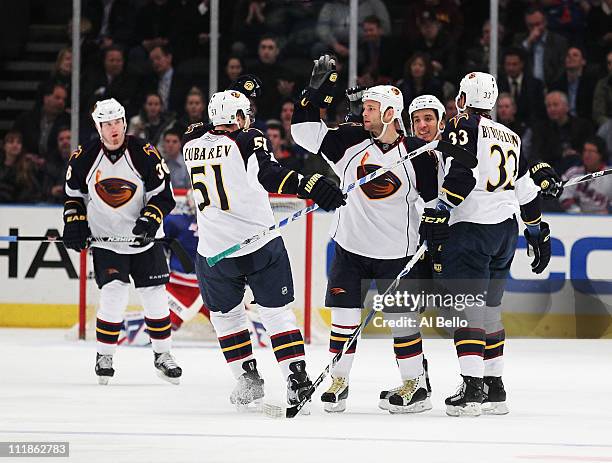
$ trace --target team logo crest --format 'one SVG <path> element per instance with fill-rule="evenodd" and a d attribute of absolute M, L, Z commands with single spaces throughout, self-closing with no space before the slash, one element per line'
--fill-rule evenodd
<path fill-rule="evenodd" d="M 389 197 L 398 191 L 402 184 L 399 178 L 391 172 L 386 172 L 386 173 L 360 186 L 365 195 L 370 199 L 383 199 Z M 357 167 L 357 179 L 362 178 L 380 168 L 382 166 L 371 164 L 362 164 Z"/>
<path fill-rule="evenodd" d="M 235 91 L 231 92 L 232 96 L 236 98 L 240 98 L 240 95 L 242 95 L 238 92 Z M 246 88 L 246 85 L 245 86 Z"/>
<path fill-rule="evenodd" d="M 150 143 L 147 143 L 147 144 L 143 146 L 143 151 L 148 155 L 152 155 L 152 154 L 161 159 L 161 157 L 156 147 Z"/>
<path fill-rule="evenodd" d="M 124 205 L 130 201 L 134 195 L 137 189 L 137 185 L 124 179 L 118 178 L 109 178 L 98 180 L 99 175 L 97 175 L 95 186 L 96 193 L 105 203 L 114 208 L 118 208 Z"/>
<path fill-rule="evenodd" d="M 253 82 L 249 80 L 244 83 L 244 86 L 245 90 L 250 91 L 252 91 L 253 90 L 255 86 Z"/>
<path fill-rule="evenodd" d="M 399 89 L 395 87 L 391 87 L 391 91 L 394 95 L 398 96 L 401 93 Z"/>

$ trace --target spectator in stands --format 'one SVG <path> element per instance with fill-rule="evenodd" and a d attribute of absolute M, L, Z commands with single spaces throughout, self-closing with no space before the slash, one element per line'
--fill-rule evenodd
<path fill-rule="evenodd" d="M 280 117 L 281 124 L 285 132 L 285 137 L 290 146 L 295 144 L 291 135 L 291 120 L 293 115 L 294 109 L 294 103 L 292 99 L 286 99 L 282 104 L 281 108 Z"/>
<path fill-rule="evenodd" d="M 0 152 L 0 203 L 25 203 L 37 202 L 41 200 L 43 191 L 40 171 L 30 155 L 24 152 L 21 133 L 12 129 L 4 135 L 3 152 Z"/>
<path fill-rule="evenodd" d="M 529 8 L 525 14 L 525 20 L 529 34 L 518 36 L 517 41 L 527 52 L 528 56 L 528 70 L 531 75 L 544 82 L 545 86 L 549 86 L 561 77 L 563 70 L 563 65 L 567 49 L 567 40 L 560 35 L 548 30 L 547 25 L 546 17 L 543 11 L 538 8 Z"/>
<path fill-rule="evenodd" d="M 59 128 L 57 135 L 57 144 L 50 157 L 49 161 L 45 163 L 43 170 L 44 176 L 44 184 L 43 188 L 47 202 L 59 203 L 63 202 L 65 178 L 68 161 L 71 154 L 71 130 L 68 126 Z"/>
<path fill-rule="evenodd" d="M 286 133 L 280 121 L 273 119 L 266 121 L 267 129 L 266 134 L 271 143 L 274 157 L 281 165 L 290 169 L 300 172 L 303 166 L 303 160 L 298 160 L 293 154 L 292 150 L 287 147 L 286 140 Z"/>
<path fill-rule="evenodd" d="M 181 151 L 181 141 L 182 133 L 173 128 L 164 132 L 163 143 L 163 155 L 170 171 L 171 184 L 173 188 L 191 188 L 191 182 L 189 173 L 182 156 Z"/>
<path fill-rule="evenodd" d="M 112 45 L 104 50 L 103 59 L 103 68 L 102 72 L 97 71 L 88 77 L 87 81 L 84 85 L 84 92 L 87 110 L 91 109 L 95 104 L 98 101 L 110 98 L 115 98 L 125 107 L 129 117 L 137 111 L 136 99 L 135 95 L 137 91 L 137 81 L 125 68 L 124 54 L 123 49 L 116 45 Z"/>
<path fill-rule="evenodd" d="M 220 76 L 218 88 L 221 89 L 225 89 L 229 88 L 230 84 L 236 80 L 243 73 L 244 67 L 242 61 L 239 57 L 235 56 L 230 56 L 227 60 L 224 69 L 224 73 Z"/>
<path fill-rule="evenodd" d="M 607 53 L 606 60 L 608 74 L 597 82 L 594 92 L 593 103 L 593 111 L 592 115 L 593 119 L 598 126 L 601 126 L 612 119 L 612 50 Z"/>
<path fill-rule="evenodd" d="M 442 101 L 443 97 L 442 84 L 437 78 L 433 76 L 433 70 L 431 62 L 428 55 L 424 53 L 418 52 L 411 56 L 405 65 L 404 74 L 404 78 L 398 82 L 398 87 L 402 92 L 404 100 L 404 107 L 408 108 L 413 99 L 418 96 L 426 94 L 432 94 Z"/>
<path fill-rule="evenodd" d="M 569 103 L 565 94 L 558 91 L 552 91 L 546 95 L 545 102 L 548 119 L 535 122 L 533 130 L 533 146 L 531 158 L 545 161 L 552 165 L 557 172 L 564 172 L 570 167 L 576 165 L 579 161 L 579 153 L 586 139 L 593 134 L 593 129 L 589 121 L 569 115 Z"/>
<path fill-rule="evenodd" d="M 332 52 L 337 56 L 343 58 L 348 58 L 349 50 L 349 28 L 350 6 L 348 1 L 344 0 L 337 0 L 324 3 L 319 13 L 317 24 L 317 32 L 320 42 L 313 47 L 312 53 L 315 58 L 326 52 Z M 367 16 L 376 16 L 381 22 L 384 35 L 389 35 L 391 32 L 391 23 L 389 14 L 387 8 L 381 0 L 359 0 L 358 18 L 360 25 Z"/>
<path fill-rule="evenodd" d="M 582 213 L 609 214 L 612 210 L 612 177 L 605 176 L 595 181 L 580 183 L 574 187 L 566 188 L 560 198 L 562 208 L 571 213 Z M 581 165 L 570 168 L 563 176 L 564 180 L 580 175 L 601 171 L 607 168 L 607 156 L 603 140 L 598 137 L 588 138 L 584 144 L 582 150 Z"/>
<path fill-rule="evenodd" d="M 564 92 L 568 97 L 570 110 L 570 114 L 591 120 L 592 114 L 592 110 L 594 89 L 597 80 L 594 75 L 586 71 L 586 62 L 582 50 L 576 47 L 570 47 L 567 51 L 565 59 L 565 72 L 559 79 L 550 86 L 550 90 L 558 90 Z"/>
<path fill-rule="evenodd" d="M 177 73 L 173 66 L 173 56 L 170 50 L 167 46 L 156 46 L 150 51 L 149 56 L 153 69 L 155 75 L 150 78 L 147 84 L 147 90 L 158 94 L 161 98 L 163 111 L 171 111 L 176 114 L 180 114 L 185 100 L 185 97 L 190 87 L 187 81 Z"/>
<path fill-rule="evenodd" d="M 128 0 L 91 0 L 86 4 L 85 15 L 92 23 L 92 32 L 101 49 L 104 50 L 112 46 L 116 46 L 127 47 L 133 45 L 134 39 L 133 18 L 133 7 Z"/>
<path fill-rule="evenodd" d="M 490 21 L 486 20 L 482 27 L 482 32 L 475 46 L 467 49 L 464 63 L 462 67 L 463 71 L 462 74 L 475 71 L 485 72 L 489 72 L 490 35 L 491 29 Z M 503 26 L 500 23 L 499 34 L 503 30 Z M 501 37 L 499 41 L 501 42 Z"/>
<path fill-rule="evenodd" d="M 280 64 L 278 60 L 280 51 L 277 39 L 269 36 L 263 36 L 260 41 L 258 51 L 258 62 L 249 67 L 249 72 L 257 76 L 261 79 L 263 88 L 263 94 L 257 101 L 257 105 L 259 116 L 265 120 L 269 118 L 277 116 L 280 110 L 280 103 L 283 99 L 293 95 L 295 87 L 295 79 L 290 71 Z"/>
<path fill-rule="evenodd" d="M 28 153 L 36 154 L 45 159 L 50 151 L 55 145 L 58 127 L 70 125 L 70 116 L 65 110 L 67 94 L 65 87 L 60 84 L 48 83 L 41 89 L 42 97 L 40 102 L 31 110 L 21 114 L 16 120 L 12 128 L 21 133 L 23 138 L 24 149 Z"/>
<path fill-rule="evenodd" d="M 362 24 L 363 37 L 359 47 L 359 74 L 358 81 L 359 85 L 368 86 L 391 83 L 392 80 L 397 80 L 401 75 L 402 70 L 395 64 L 405 62 L 405 58 L 404 48 L 396 46 L 392 38 L 383 36 L 382 22 L 375 16 L 368 16 L 364 20 Z"/>
<path fill-rule="evenodd" d="M 445 99 L 445 111 L 446 119 L 447 121 L 458 114 L 458 113 L 454 96 L 449 98 Z"/>
<path fill-rule="evenodd" d="M 232 36 L 234 43 L 232 46 L 232 52 L 240 56 L 254 54 L 255 50 L 254 45 L 258 43 L 262 36 L 269 32 L 266 23 L 266 18 L 269 11 L 273 9 L 272 2 L 267 2 L 264 0 L 239 0 L 236 9 L 234 17 L 234 22 L 232 30 Z"/>
<path fill-rule="evenodd" d="M 175 125 L 172 127 L 182 135 L 190 125 L 200 122 L 207 122 L 206 107 L 203 93 L 196 86 L 189 91 L 186 97 L 185 106 L 185 115 L 176 121 Z"/>
<path fill-rule="evenodd" d="M 434 15 L 451 40 L 458 41 L 462 36 L 464 28 L 464 18 L 462 13 L 457 4 L 459 3 L 452 0 L 417 0 L 410 2 L 409 6 L 406 8 L 405 23 L 403 34 L 407 37 L 410 42 L 414 41 L 418 39 L 418 18 L 422 17 L 425 11 L 429 12 Z"/>
<path fill-rule="evenodd" d="M 591 7 L 591 2 L 579 0 L 549 0 L 541 2 L 547 18 L 548 29 L 557 33 L 566 38 L 569 43 L 583 45 L 585 18 Z"/>
<path fill-rule="evenodd" d="M 287 57 L 311 59 L 311 46 L 317 42 L 318 38 L 316 27 L 319 9 L 316 0 L 301 0 L 297 2 L 293 0 L 277 0 L 274 7 L 269 13 L 266 20 L 270 32 L 280 36 L 284 36 L 286 40 L 283 49 Z"/>
<path fill-rule="evenodd" d="M 169 45 L 169 39 L 172 27 L 173 9 L 173 4 L 168 0 L 152 0 L 144 4 L 137 12 L 133 28 L 136 32 L 136 37 L 137 41 L 144 51 L 145 55 L 139 55 L 143 57 L 157 47 Z"/>
<path fill-rule="evenodd" d="M 501 123 L 519 135 L 521 139 L 521 156 L 528 160 L 530 157 L 532 138 L 532 132 L 525 122 L 521 120 L 517 117 L 517 106 L 511 94 L 507 93 L 501 93 L 498 97 L 496 106 L 497 108 L 497 121 Z"/>
<path fill-rule="evenodd" d="M 447 80 L 454 83 L 457 79 L 457 66 L 455 45 L 448 34 L 442 30 L 441 24 L 438 20 L 434 12 L 426 9 L 418 19 L 418 29 L 420 33 L 419 37 L 414 43 L 414 50 L 428 54 L 430 58 L 433 71 L 433 75 L 443 80 Z"/>
<path fill-rule="evenodd" d="M 72 49 L 67 47 L 61 49 L 58 53 L 54 67 L 48 79 L 40 83 L 37 90 L 37 97 L 42 97 L 43 89 L 50 85 L 57 84 L 64 86 L 67 92 L 66 107 L 70 109 L 71 96 L 70 92 L 71 87 L 72 59 Z"/>
<path fill-rule="evenodd" d="M 157 147 L 161 140 L 163 133 L 175 123 L 172 114 L 163 111 L 161 97 L 155 93 L 147 93 L 143 107 L 139 114 L 130 119 L 127 133 L 129 134 L 148 141 Z"/>
<path fill-rule="evenodd" d="M 509 93 L 513 98 L 516 103 L 517 111 L 517 117 L 523 121 L 530 123 L 537 119 L 543 119 L 546 114 L 544 104 L 544 87 L 542 81 L 533 77 L 525 72 L 525 52 L 520 48 L 510 48 L 503 53 L 503 72 L 498 79 L 499 92 Z"/>
<path fill-rule="evenodd" d="M 600 5 L 592 7 L 587 17 L 586 40 L 589 52 L 589 58 L 595 62 L 599 62 L 604 59 L 606 52 L 612 48 L 612 0 L 603 0 Z"/>

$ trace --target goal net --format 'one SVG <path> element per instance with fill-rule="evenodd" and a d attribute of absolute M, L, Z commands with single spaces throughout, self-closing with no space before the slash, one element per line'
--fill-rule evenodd
<path fill-rule="evenodd" d="M 308 214 L 302 219 L 294 222 L 280 229 L 291 262 L 295 293 L 293 308 L 298 322 L 303 329 L 305 340 L 309 344 L 311 337 L 312 232 L 312 214 Z M 71 337 L 83 339 L 95 339 L 96 314 L 99 297 L 99 291 L 95 283 L 91 253 L 84 250 L 80 258 L 79 313 L 78 323 L 71 331 Z M 207 342 L 216 340 L 215 333 L 208 319 L 203 314 L 198 314 L 182 325 L 180 329 L 173 333 L 173 340 L 178 343 Z M 270 194 L 270 201 L 276 222 L 307 206 L 309 201 L 293 196 Z M 129 319 L 142 310 L 138 296 L 134 288 L 130 285 L 130 295 L 125 319 Z M 174 190 L 177 206 L 172 213 L 181 213 L 185 208 L 187 190 Z M 244 302 L 256 317 L 256 305 L 252 304 L 252 294 L 247 286 Z"/>

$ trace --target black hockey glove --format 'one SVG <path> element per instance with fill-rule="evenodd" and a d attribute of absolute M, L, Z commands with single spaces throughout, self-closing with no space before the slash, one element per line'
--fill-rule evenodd
<path fill-rule="evenodd" d="M 538 162 L 530 167 L 530 174 L 535 184 L 541 188 L 542 195 L 546 197 L 559 198 L 563 192 L 563 188 L 561 179 L 552 167 L 547 162 Z"/>
<path fill-rule="evenodd" d="M 336 70 L 335 57 L 328 55 L 324 55 L 314 61 L 314 65 L 311 76 L 309 86 L 303 93 L 301 97 L 301 102 L 303 106 L 308 102 L 319 108 L 324 109 L 328 108 L 333 102 L 338 75 Z"/>
<path fill-rule="evenodd" d="M 344 193 L 329 179 L 317 173 L 310 176 L 303 177 L 298 186 L 298 197 L 302 198 L 311 199 L 321 208 L 326 211 L 330 211 L 346 204 Z"/>
<path fill-rule="evenodd" d="M 64 210 L 64 217 L 63 244 L 68 249 L 72 249 L 76 251 L 80 251 L 87 248 L 87 240 L 90 234 L 86 212 L 86 208 L 80 202 L 70 200 L 65 203 Z"/>
<path fill-rule="evenodd" d="M 262 83 L 260 79 L 256 76 L 252 74 L 246 74 L 238 77 L 237 80 L 232 83 L 228 89 L 229 90 L 234 90 L 238 91 L 242 93 L 249 98 L 259 98 L 262 94 Z"/>
<path fill-rule="evenodd" d="M 535 274 L 539 274 L 543 272 L 549 263 L 551 255 L 550 229 L 548 224 L 544 222 L 540 222 L 540 232 L 538 236 L 530 236 L 528 229 L 525 229 L 524 234 L 528 244 L 527 252 L 528 256 L 534 256 L 534 259 L 531 264 L 532 270 Z"/>
<path fill-rule="evenodd" d="M 347 89 L 345 93 L 349 103 L 349 112 L 351 115 L 361 117 L 363 110 L 362 97 L 366 87 L 361 86 L 351 87 L 352 88 Z"/>
<path fill-rule="evenodd" d="M 434 271 L 438 273 L 442 271 L 442 265 L 441 258 L 442 248 L 450 236 L 449 226 L 450 212 L 447 210 L 441 209 L 425 208 L 421 219 L 421 223 L 419 228 L 420 242 L 427 242 L 428 249 L 432 262 Z"/>
<path fill-rule="evenodd" d="M 141 216 L 137 219 L 136 224 L 132 231 L 132 232 L 139 240 L 139 244 L 131 245 L 133 247 L 139 247 L 146 246 L 155 236 L 162 222 L 162 216 L 160 212 L 155 206 L 148 205 L 141 210 Z"/>

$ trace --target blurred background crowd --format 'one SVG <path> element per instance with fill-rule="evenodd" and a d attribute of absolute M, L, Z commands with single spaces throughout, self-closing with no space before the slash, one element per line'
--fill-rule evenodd
<path fill-rule="evenodd" d="M 97 100 L 114 97 L 127 108 L 128 133 L 155 143 L 171 168 L 174 188 L 189 187 L 189 178 L 180 155 L 182 133 L 192 123 L 207 120 L 210 24 L 210 0 L 83 0 L 82 20 L 80 101 L 70 101 L 72 58 L 70 37 L 72 10 L 70 1 L 21 0 L 0 21 L 0 153 L 0 202 L 62 202 L 64 169 L 71 150 L 70 112 L 78 103 L 81 116 L 80 143 L 97 136 L 89 115 Z M 612 0 L 500 0 L 497 119 L 522 136 L 524 158 L 547 161 L 565 177 L 605 169 L 612 151 Z M 219 89 L 224 89 L 241 74 L 253 73 L 263 81 L 263 95 L 254 102 L 257 127 L 268 134 L 278 161 L 305 174 L 327 167 L 321 159 L 294 144 L 289 131 L 294 102 L 309 80 L 313 57 L 332 52 L 337 58 L 340 79 L 338 104 L 327 115 L 330 125 L 342 122 L 348 109 L 341 95 L 347 87 L 349 0 L 221 0 L 220 5 L 220 58 Z M 391 83 L 402 89 L 406 108 L 417 95 L 434 94 L 446 105 L 448 119 L 456 113 L 454 99 L 459 79 L 469 71 L 489 71 L 489 1 L 482 0 L 359 0 L 358 84 L 366 86 Z M 565 191 L 559 201 L 546 201 L 547 210 L 603 214 L 612 212 L 612 182 L 606 177 Z"/>

